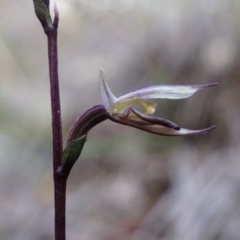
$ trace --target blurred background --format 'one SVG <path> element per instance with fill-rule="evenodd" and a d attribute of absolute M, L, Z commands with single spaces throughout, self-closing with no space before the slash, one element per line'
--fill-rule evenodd
<path fill-rule="evenodd" d="M 101 102 L 98 91 L 98 75 L 100 67 L 104 69 L 107 81 L 115 95 L 119 96 L 137 88 L 153 84 L 201 84 L 218 82 L 220 86 L 199 92 L 189 99 L 179 100 L 159 100 L 156 115 L 172 120 L 184 128 L 201 129 L 214 125 L 218 127 L 209 134 L 182 138 L 156 136 L 129 127 L 106 121 L 92 129 L 80 159 L 75 166 L 68 181 L 67 204 L 67 240 L 240 240 L 240 230 L 240 113 L 239 109 L 240 105 L 240 1 L 235 0 L 69 0 L 57 0 L 60 14 L 59 37 L 59 67 L 64 143 L 67 138 L 69 129 L 77 117 L 90 107 Z M 0 174 L 0 239 L 9 240 L 53 240 L 53 227 L 52 138 L 46 37 L 34 13 L 32 1 L 19 0 L 14 2 L 2 0 L 0 11 Z"/>

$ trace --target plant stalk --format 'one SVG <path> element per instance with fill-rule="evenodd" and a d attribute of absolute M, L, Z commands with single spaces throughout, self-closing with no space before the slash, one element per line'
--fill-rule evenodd
<path fill-rule="evenodd" d="M 65 213 L 66 205 L 66 189 L 67 177 L 57 174 L 57 168 L 61 165 L 62 145 L 62 127 L 61 118 L 60 97 L 59 90 L 58 67 L 57 39 L 57 24 L 54 29 L 47 34 L 48 42 L 48 54 L 49 64 L 50 84 L 51 96 L 52 118 L 52 123 L 53 145 L 53 166 L 54 188 L 55 214 L 55 240 L 66 240 L 65 225 L 66 217 Z"/>

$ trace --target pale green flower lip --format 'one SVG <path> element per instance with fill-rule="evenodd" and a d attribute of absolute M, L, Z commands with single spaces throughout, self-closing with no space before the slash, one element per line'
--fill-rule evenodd
<path fill-rule="evenodd" d="M 102 70 L 100 70 L 99 81 L 99 85 L 100 93 L 103 103 L 103 105 L 108 113 L 111 120 L 117 122 L 121 124 L 127 125 L 149 132 L 160 135 L 177 136 L 186 135 L 190 135 L 206 133 L 214 129 L 215 126 L 208 128 L 200 130 L 192 130 L 180 128 L 178 125 L 168 120 L 157 117 L 152 115 L 154 112 L 157 105 L 156 103 L 148 102 L 144 99 L 155 99 L 159 98 L 176 99 L 180 99 L 187 98 L 191 96 L 199 90 L 204 89 L 218 85 L 218 83 L 214 83 L 202 85 L 158 85 L 145 87 L 131 92 L 119 97 L 120 98 L 115 97 L 105 80 L 104 74 Z M 143 109 L 144 113 L 142 113 L 133 108 L 134 105 L 140 105 Z"/>

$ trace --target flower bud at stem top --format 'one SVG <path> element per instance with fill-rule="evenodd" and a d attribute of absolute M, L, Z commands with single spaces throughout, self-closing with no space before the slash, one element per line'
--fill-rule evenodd
<path fill-rule="evenodd" d="M 36 15 L 41 23 L 45 33 L 47 34 L 54 29 L 51 18 L 49 10 L 49 7 L 45 4 L 48 3 L 49 3 L 49 1 L 43 0 L 33 0 L 34 6 L 35 11 Z"/>

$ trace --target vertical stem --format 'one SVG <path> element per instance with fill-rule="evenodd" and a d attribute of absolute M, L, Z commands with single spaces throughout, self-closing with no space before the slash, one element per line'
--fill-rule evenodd
<path fill-rule="evenodd" d="M 58 65 L 57 42 L 57 26 L 47 34 L 48 40 L 48 48 L 49 68 L 50 80 L 51 96 L 52 116 L 53 150 L 53 164 L 54 186 L 55 213 L 55 240 L 65 240 L 65 216 L 66 188 L 67 176 L 62 176 L 57 174 L 57 168 L 61 165 L 62 143 L 62 127 L 61 120 L 60 97 L 59 91 L 58 70 Z"/>

